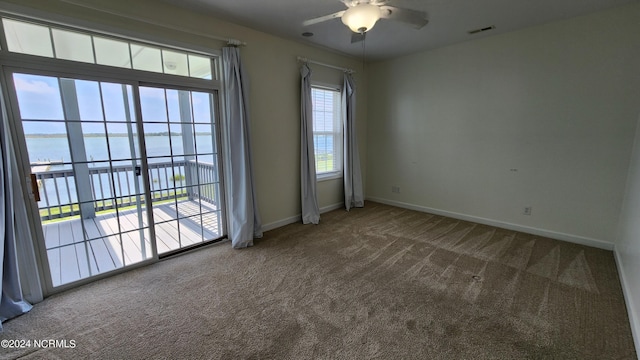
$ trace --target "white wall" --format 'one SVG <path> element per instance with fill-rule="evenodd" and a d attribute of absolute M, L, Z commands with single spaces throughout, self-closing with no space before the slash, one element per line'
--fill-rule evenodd
<path fill-rule="evenodd" d="M 211 49 L 221 49 L 223 42 L 188 33 L 191 31 L 238 39 L 248 43 L 241 51 L 250 82 L 249 100 L 252 130 L 252 140 L 258 201 L 263 222 L 268 228 L 300 218 L 300 76 L 297 56 L 302 56 L 318 61 L 356 70 L 355 77 L 359 87 L 359 97 L 357 116 L 361 155 L 365 159 L 366 137 L 366 85 L 360 60 L 339 55 L 319 48 L 280 38 L 202 14 L 188 11 L 158 1 L 146 0 L 115 0 L 109 1 L 85 0 L 81 3 L 140 18 L 186 30 L 182 32 L 53 0 L 9 0 L 5 2 L 105 25 L 150 36 L 158 41 L 177 41 Z M 342 179 L 319 182 L 318 188 L 319 206 L 326 207 L 344 201 Z M 313 80 L 342 85 L 342 72 L 312 65 L 314 72 Z"/>
<path fill-rule="evenodd" d="M 628 310 L 635 341 L 636 349 L 640 349 L 640 234 L 640 125 L 635 135 L 635 144 L 629 172 L 624 204 L 621 211 L 619 237 L 615 247 L 616 259 L 624 290 Z"/>
<path fill-rule="evenodd" d="M 640 5 L 636 3 L 616 9 L 459 44 L 372 65 L 369 70 L 367 193 L 368 198 L 441 213 L 612 249 L 622 200 L 640 101 Z M 533 206 L 532 216 L 523 215 L 524 206 Z M 392 186 L 400 186 L 400 194 L 390 192 Z"/>

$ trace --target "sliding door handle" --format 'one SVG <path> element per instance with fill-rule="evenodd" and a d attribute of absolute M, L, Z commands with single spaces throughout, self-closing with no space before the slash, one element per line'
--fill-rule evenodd
<path fill-rule="evenodd" d="M 40 197 L 38 183 L 38 181 L 35 174 L 31 173 L 30 176 L 31 190 L 33 195 L 36 202 L 38 202 L 41 200 Z"/>

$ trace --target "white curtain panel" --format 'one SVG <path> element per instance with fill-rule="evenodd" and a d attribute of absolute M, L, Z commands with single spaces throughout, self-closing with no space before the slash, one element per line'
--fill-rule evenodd
<path fill-rule="evenodd" d="M 345 206 L 348 211 L 353 207 L 364 207 L 364 199 L 359 155 L 355 119 L 355 108 L 356 90 L 354 78 L 351 73 L 345 73 L 342 95 L 342 104 L 345 112 L 344 125 L 344 184 Z"/>
<path fill-rule="evenodd" d="M 32 239 L 22 238 L 17 239 L 16 222 L 16 216 L 14 209 L 16 202 L 14 197 L 22 198 L 22 193 L 14 193 L 14 183 L 20 183 L 12 165 L 15 160 L 10 149 L 10 139 L 3 103 L 2 105 L 0 124 L 0 149 L 1 153 L 0 170 L 0 215 L 2 219 L 0 223 L 0 231 L 3 235 L 3 239 L 0 245 L 0 281 L 2 292 L 0 299 L 0 332 L 2 328 L 2 322 L 29 311 L 33 307 L 23 297 L 18 264 L 18 255 L 16 249 L 16 242 L 30 242 Z"/>
<path fill-rule="evenodd" d="M 320 220 L 320 213 L 317 199 L 316 186 L 317 182 L 316 178 L 315 159 L 313 132 L 313 115 L 310 76 L 311 78 L 311 70 L 307 64 L 303 64 L 301 71 L 301 196 L 302 218 L 303 224 L 318 224 Z"/>
<path fill-rule="evenodd" d="M 225 81 L 225 105 L 226 115 L 225 119 L 228 137 L 228 148 L 227 175 L 228 199 L 228 210 L 229 235 L 233 248 L 245 248 L 253 245 L 253 239 L 262 237 L 261 221 L 258 210 L 254 180 L 251 153 L 250 124 L 248 114 L 246 79 L 241 62 L 239 49 L 235 47 L 223 47 L 223 57 Z"/>
<path fill-rule="evenodd" d="M 24 298 L 32 304 L 43 301 L 43 293 L 41 280 L 38 267 L 32 234 L 29 224 L 25 199 L 23 193 L 22 182 L 18 181 L 13 181 L 13 206 L 15 225 L 16 250 L 17 254 L 21 287 Z M 11 157 L 12 174 L 18 174 L 17 162 L 15 157 Z M 11 139 L 8 140 L 9 148 L 14 149 Z"/>

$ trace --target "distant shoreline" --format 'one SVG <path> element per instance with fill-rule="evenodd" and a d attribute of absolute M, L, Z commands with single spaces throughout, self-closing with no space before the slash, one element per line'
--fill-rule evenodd
<path fill-rule="evenodd" d="M 66 138 L 68 134 L 25 134 L 25 138 Z M 83 135 L 83 137 L 105 137 L 105 134 L 97 133 L 88 133 Z M 108 136 L 111 137 L 127 137 L 130 136 L 126 133 L 109 133 Z M 145 133 L 145 137 L 148 136 L 169 136 L 168 132 L 164 133 Z M 194 135 L 201 136 L 212 135 L 212 133 L 206 133 L 198 132 Z M 182 136 L 182 133 L 171 133 L 170 136 Z"/>

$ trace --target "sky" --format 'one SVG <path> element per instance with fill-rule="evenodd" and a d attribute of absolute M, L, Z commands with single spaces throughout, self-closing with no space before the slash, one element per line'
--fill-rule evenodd
<path fill-rule="evenodd" d="M 103 120 L 108 122 L 108 133 L 126 133 L 127 112 L 132 120 L 135 115 L 132 86 L 95 81 L 60 79 L 56 77 L 15 73 L 13 77 L 25 134 L 65 134 L 66 130 L 60 83 L 71 81 L 76 85 L 77 101 L 80 118 L 83 122 L 83 132 L 88 133 L 105 133 Z M 145 132 L 168 132 L 167 122 L 180 122 L 178 91 L 147 87 L 140 87 L 141 111 L 144 122 L 165 122 L 165 124 L 145 124 Z M 196 123 L 211 124 L 211 94 L 200 92 L 191 92 L 192 117 Z M 171 132 L 181 132 L 179 125 L 171 125 Z M 197 124 L 197 128 L 207 128 Z"/>

